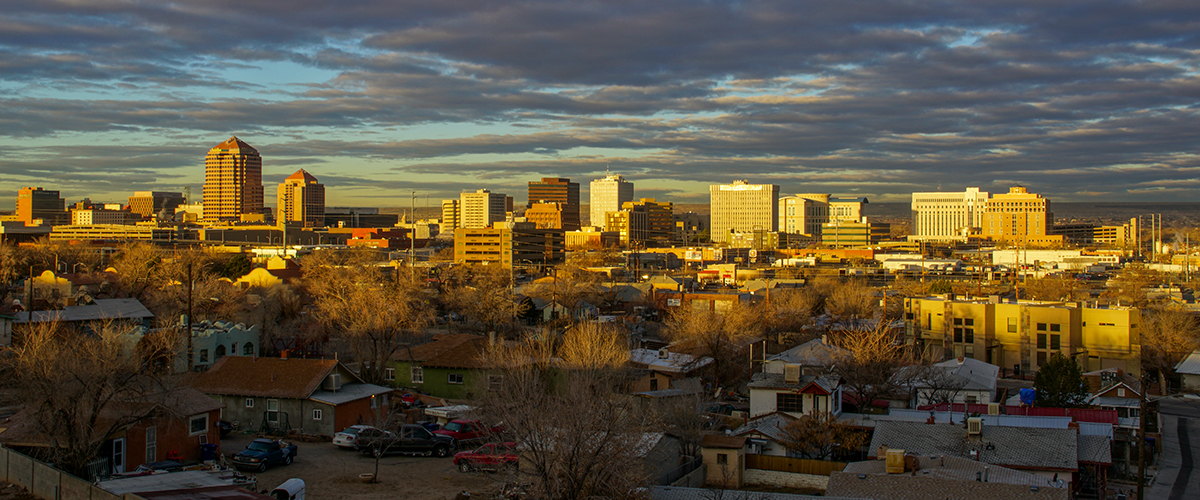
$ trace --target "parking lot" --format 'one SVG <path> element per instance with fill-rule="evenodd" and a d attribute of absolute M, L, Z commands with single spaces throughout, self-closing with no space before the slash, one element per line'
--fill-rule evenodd
<path fill-rule="evenodd" d="M 324 500 L 375 499 L 453 499 L 460 491 L 467 490 L 475 498 L 488 498 L 510 475 L 475 473 L 466 474 L 457 471 L 451 458 L 416 457 L 395 455 L 383 457 L 379 462 L 379 484 L 365 484 L 358 479 L 359 474 L 374 472 L 375 460 L 353 451 L 340 449 L 329 442 L 306 443 L 295 442 L 298 447 L 296 459 L 290 466 L 275 466 L 262 473 L 249 473 L 258 477 L 259 489 L 271 489 L 290 478 L 299 478 L 305 481 L 308 498 Z M 221 452 L 229 457 L 247 446 L 253 437 L 234 433 L 221 440 Z"/>

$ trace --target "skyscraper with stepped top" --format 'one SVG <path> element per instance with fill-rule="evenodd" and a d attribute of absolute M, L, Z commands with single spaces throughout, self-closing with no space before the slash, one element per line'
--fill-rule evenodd
<path fill-rule="evenodd" d="M 205 220 L 236 220 L 261 218 L 263 213 L 262 159 L 257 150 L 234 136 L 209 150 L 205 161 L 206 173 L 203 191 L 204 216 Z"/>

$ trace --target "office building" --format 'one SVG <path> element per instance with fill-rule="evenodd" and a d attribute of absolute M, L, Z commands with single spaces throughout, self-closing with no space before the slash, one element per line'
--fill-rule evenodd
<path fill-rule="evenodd" d="M 906 334 L 916 351 L 933 360 L 967 357 L 997 365 L 1009 372 L 1016 371 L 1027 374 L 1037 371 L 1056 352 L 1076 360 L 1085 371 L 1118 368 L 1135 375 L 1141 374 L 1140 309 L 1112 306 L 1101 308 L 1086 307 L 1074 302 L 1002 301 L 997 297 L 969 300 L 957 300 L 951 295 L 944 297 L 913 298 L 905 300 Z"/>
<path fill-rule="evenodd" d="M 1025 187 L 1017 186 L 1010 188 L 1008 193 L 995 195 L 986 202 L 981 229 L 981 236 L 1000 242 L 1014 243 L 1020 245 L 1044 246 L 1061 245 L 1064 240 L 1064 235 L 1050 235 L 1053 224 L 1053 216 L 1049 200 L 1027 191 Z"/>
<path fill-rule="evenodd" d="M 206 172 L 203 196 L 205 218 L 209 220 L 261 220 L 263 212 L 262 160 L 257 150 L 235 136 L 208 150 L 205 162 Z"/>
<path fill-rule="evenodd" d="M 305 227 L 314 227 L 325 226 L 325 188 L 316 178 L 301 168 L 278 185 L 277 212 L 277 223 L 300 223 Z"/>
<path fill-rule="evenodd" d="M 173 214 L 176 208 L 187 203 L 182 193 L 176 192 L 166 192 L 138 191 L 128 198 L 128 204 L 130 212 L 144 218 L 155 216 L 165 209 Z"/>
<path fill-rule="evenodd" d="M 866 198 L 832 198 L 830 194 L 807 193 L 779 198 L 779 231 L 784 233 L 814 237 L 819 237 L 823 226 L 831 222 L 865 223 L 862 213 L 863 205 L 869 202 Z"/>
<path fill-rule="evenodd" d="M 460 226 L 460 211 L 459 200 L 450 199 L 446 200 L 442 200 L 441 207 L 441 219 L 440 223 L 442 230 L 451 232 Z"/>
<path fill-rule="evenodd" d="M 989 193 L 980 191 L 979 188 L 968 188 L 962 192 L 927 192 L 913 193 L 911 202 L 912 220 L 912 234 L 909 240 L 925 240 L 942 241 L 965 240 L 973 231 L 982 227 Z"/>
<path fill-rule="evenodd" d="M 778 225 L 778 210 L 779 186 L 770 184 L 750 185 L 747 180 L 738 180 L 731 184 L 717 185 L 710 185 L 711 241 L 715 243 L 728 243 L 732 232 L 776 232 Z"/>
<path fill-rule="evenodd" d="M 634 201 L 634 184 L 625 180 L 622 175 L 608 174 L 602 179 L 593 180 L 590 184 L 589 199 L 589 209 L 590 217 L 589 222 L 590 226 L 604 227 L 606 223 L 606 213 L 619 211 L 624 203 Z"/>
<path fill-rule="evenodd" d="M 563 203 L 542 203 L 531 203 L 524 215 L 526 221 L 535 223 L 537 229 L 563 229 L 565 210 Z"/>
<path fill-rule="evenodd" d="M 624 203 L 619 211 L 606 213 L 605 231 L 618 233 L 621 244 L 628 246 L 644 248 L 652 244 L 665 245 L 672 240 L 674 229 L 673 206 L 671 202 L 658 202 L 652 198 L 644 198 L 639 201 L 633 201 Z"/>
<path fill-rule="evenodd" d="M 580 207 L 579 184 L 564 178 L 542 178 L 541 181 L 532 181 L 528 183 L 528 201 L 527 208 L 531 208 L 534 203 L 562 203 L 563 216 L 562 229 L 567 230 L 578 230 L 580 226 L 580 217 L 579 213 Z"/>
<path fill-rule="evenodd" d="M 616 232 L 602 231 L 593 226 L 587 226 L 578 231 L 565 232 L 565 245 L 568 250 L 585 250 L 602 249 L 616 246 L 620 244 L 619 236 Z"/>
<path fill-rule="evenodd" d="M 525 222 L 517 222 L 508 227 L 474 228 L 459 228 L 455 230 L 454 247 L 454 258 L 456 263 L 478 265 L 498 265 L 505 269 L 511 269 L 515 262 L 519 265 L 547 265 L 561 262 L 564 256 L 565 244 L 564 231 L 555 229 L 535 229 L 533 223 Z"/>
<path fill-rule="evenodd" d="M 124 224 L 126 219 L 126 212 L 119 210 L 109 210 L 97 208 L 71 209 L 71 225 L 97 225 Z"/>
<path fill-rule="evenodd" d="M 493 193 L 486 189 L 480 189 L 474 192 L 461 193 L 459 203 L 460 217 L 458 227 L 474 229 L 490 227 L 496 222 L 505 221 L 506 213 L 511 210 L 510 198 L 501 193 Z"/>
<path fill-rule="evenodd" d="M 44 190 L 40 187 L 26 187 L 19 190 L 16 202 L 16 218 L 28 226 L 39 225 L 39 220 L 41 225 L 58 225 L 66 223 L 69 219 L 69 215 L 65 209 L 65 202 L 60 196 L 59 191 Z"/>

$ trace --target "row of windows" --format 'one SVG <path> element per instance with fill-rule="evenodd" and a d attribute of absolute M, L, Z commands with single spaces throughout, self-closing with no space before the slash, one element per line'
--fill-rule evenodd
<path fill-rule="evenodd" d="M 243 344 L 242 355 L 246 356 L 250 356 L 254 355 L 254 345 L 248 341 L 247 343 Z M 209 361 L 209 349 L 201 349 L 199 352 L 199 358 L 198 362 L 205 363 Z M 224 345 L 218 345 L 215 349 L 215 360 L 227 354 L 226 349 Z M 235 353 L 238 351 L 236 342 L 231 345 L 229 352 Z"/>

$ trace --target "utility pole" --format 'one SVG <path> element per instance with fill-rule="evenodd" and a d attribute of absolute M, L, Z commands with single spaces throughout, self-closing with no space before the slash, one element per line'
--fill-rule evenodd
<path fill-rule="evenodd" d="M 187 312 L 185 316 L 185 334 L 187 338 L 187 368 L 189 372 L 193 371 L 194 365 L 192 326 L 191 328 L 192 318 L 193 294 L 194 285 L 193 264 L 190 258 L 187 265 L 188 292 L 187 295 Z"/>
<path fill-rule="evenodd" d="M 411 196 L 412 196 L 410 204 L 410 239 L 409 260 L 410 274 L 415 274 L 415 270 L 413 268 L 414 264 L 415 242 L 416 223 L 415 214 L 415 202 L 416 194 L 414 190 Z"/>

